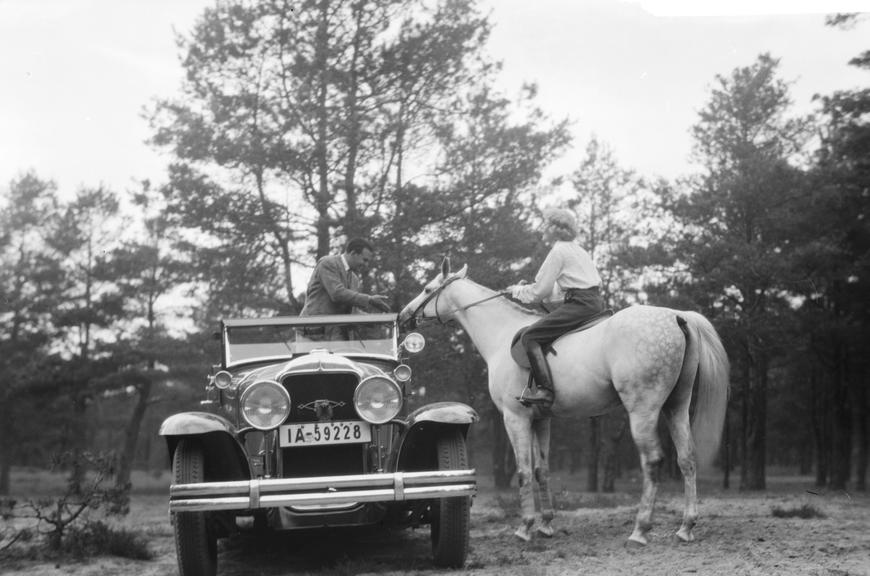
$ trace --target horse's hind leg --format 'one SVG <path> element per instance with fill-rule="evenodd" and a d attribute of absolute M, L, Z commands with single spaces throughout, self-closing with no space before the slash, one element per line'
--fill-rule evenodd
<path fill-rule="evenodd" d="M 693 437 L 691 433 L 690 420 L 688 412 L 688 405 L 672 412 L 666 412 L 666 420 L 670 434 L 676 448 L 678 463 L 684 478 L 685 505 L 682 523 L 676 534 L 679 539 L 685 542 L 690 542 L 694 540 L 693 529 L 698 517 L 697 502 L 696 463 Z"/>
<path fill-rule="evenodd" d="M 640 414 L 629 411 L 629 416 L 632 435 L 639 450 L 643 477 L 643 491 L 641 501 L 637 513 L 635 527 L 628 541 L 644 545 L 648 542 L 646 535 L 652 526 L 652 515 L 657 493 L 660 477 L 663 455 L 657 432 L 658 413 L 650 413 Z"/>
<path fill-rule="evenodd" d="M 509 412 L 504 412 L 504 422 L 507 433 L 514 451 L 517 467 L 517 473 L 522 521 L 520 526 L 513 534 L 525 542 L 531 540 L 531 528 L 534 523 L 535 509 L 533 478 L 532 473 L 532 446 L 533 442 L 531 424 L 529 419 Z"/>
<path fill-rule="evenodd" d="M 679 539 L 686 542 L 695 540 L 692 531 L 698 517 L 697 503 L 696 458 L 694 439 L 692 434 L 689 411 L 694 383 L 697 376 L 699 357 L 698 347 L 692 344 L 692 340 L 684 322 L 680 323 L 681 317 L 678 322 L 687 339 L 687 349 L 677 386 L 665 403 L 663 413 L 677 453 L 677 458 L 684 480 L 685 505 L 682 523 L 676 534 Z"/>
<path fill-rule="evenodd" d="M 535 450 L 533 459 L 535 479 L 538 485 L 541 510 L 541 523 L 537 528 L 537 532 L 543 536 L 548 538 L 553 536 L 553 529 L 551 524 L 555 514 L 550 484 L 549 456 L 551 424 L 550 418 L 533 421 L 534 440 L 533 445 Z"/>

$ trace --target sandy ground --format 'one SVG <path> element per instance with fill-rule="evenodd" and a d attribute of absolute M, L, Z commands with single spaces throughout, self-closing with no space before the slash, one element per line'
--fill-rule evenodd
<path fill-rule="evenodd" d="M 591 494 L 580 491 L 581 480 L 563 481 L 557 477 L 554 484 L 557 489 L 556 533 L 552 539 L 537 538 L 525 544 L 511 536 L 518 523 L 518 500 L 514 491 L 495 491 L 484 478 L 472 508 L 471 552 L 464 570 L 446 571 L 431 567 L 428 527 L 415 530 L 387 530 L 343 531 L 306 535 L 274 535 L 264 539 L 244 535 L 220 541 L 219 572 L 220 576 L 335 575 L 429 575 L 449 573 L 488 576 L 553 576 L 566 574 L 663 575 L 681 574 L 744 575 L 870 576 L 870 497 L 866 494 L 828 493 L 812 488 L 810 478 L 771 478 L 769 491 L 751 494 L 718 489 L 712 480 L 701 487 L 701 518 L 695 532 L 697 540 L 688 545 L 673 538 L 682 514 L 681 485 L 674 481 L 663 486 L 657 505 L 650 545 L 640 548 L 627 546 L 640 487 L 630 481 L 617 494 Z M 77 576 L 113 575 L 160 576 L 177 574 L 172 530 L 166 510 L 165 494 L 134 494 L 131 515 L 122 522 L 147 536 L 155 560 L 137 561 L 102 556 L 85 562 L 49 563 L 31 560 L 1 561 L 0 573 L 39 576 L 70 574 Z M 825 516 L 811 519 L 773 517 L 773 508 L 794 509 L 808 504 Z"/>

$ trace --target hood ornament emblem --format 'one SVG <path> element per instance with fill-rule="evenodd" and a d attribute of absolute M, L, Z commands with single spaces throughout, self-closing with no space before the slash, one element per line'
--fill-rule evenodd
<path fill-rule="evenodd" d="M 309 410 L 313 411 L 317 417 L 318 421 L 330 421 L 333 417 L 333 411 L 335 407 L 341 407 L 345 405 L 345 402 L 339 402 L 326 399 L 319 399 L 299 406 L 300 409 Z"/>

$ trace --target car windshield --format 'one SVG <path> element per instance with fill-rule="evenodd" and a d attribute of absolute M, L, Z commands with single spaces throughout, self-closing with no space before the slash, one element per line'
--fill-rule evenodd
<path fill-rule="evenodd" d="M 398 357 L 396 314 L 372 314 L 368 315 L 343 315 L 224 320 L 223 325 L 224 360 L 227 366 L 255 360 L 292 357 L 308 353 L 316 349 L 325 349 L 337 354 Z"/>

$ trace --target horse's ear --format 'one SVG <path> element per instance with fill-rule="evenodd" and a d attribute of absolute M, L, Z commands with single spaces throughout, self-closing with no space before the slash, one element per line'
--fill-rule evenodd
<path fill-rule="evenodd" d="M 444 257 L 443 261 L 442 259 L 441 270 L 442 278 L 445 279 L 449 276 L 450 272 L 450 261 L 449 257 Z"/>
<path fill-rule="evenodd" d="M 461 278 L 463 278 L 466 276 L 467 270 L 468 267 L 466 263 L 455 275 Z"/>

